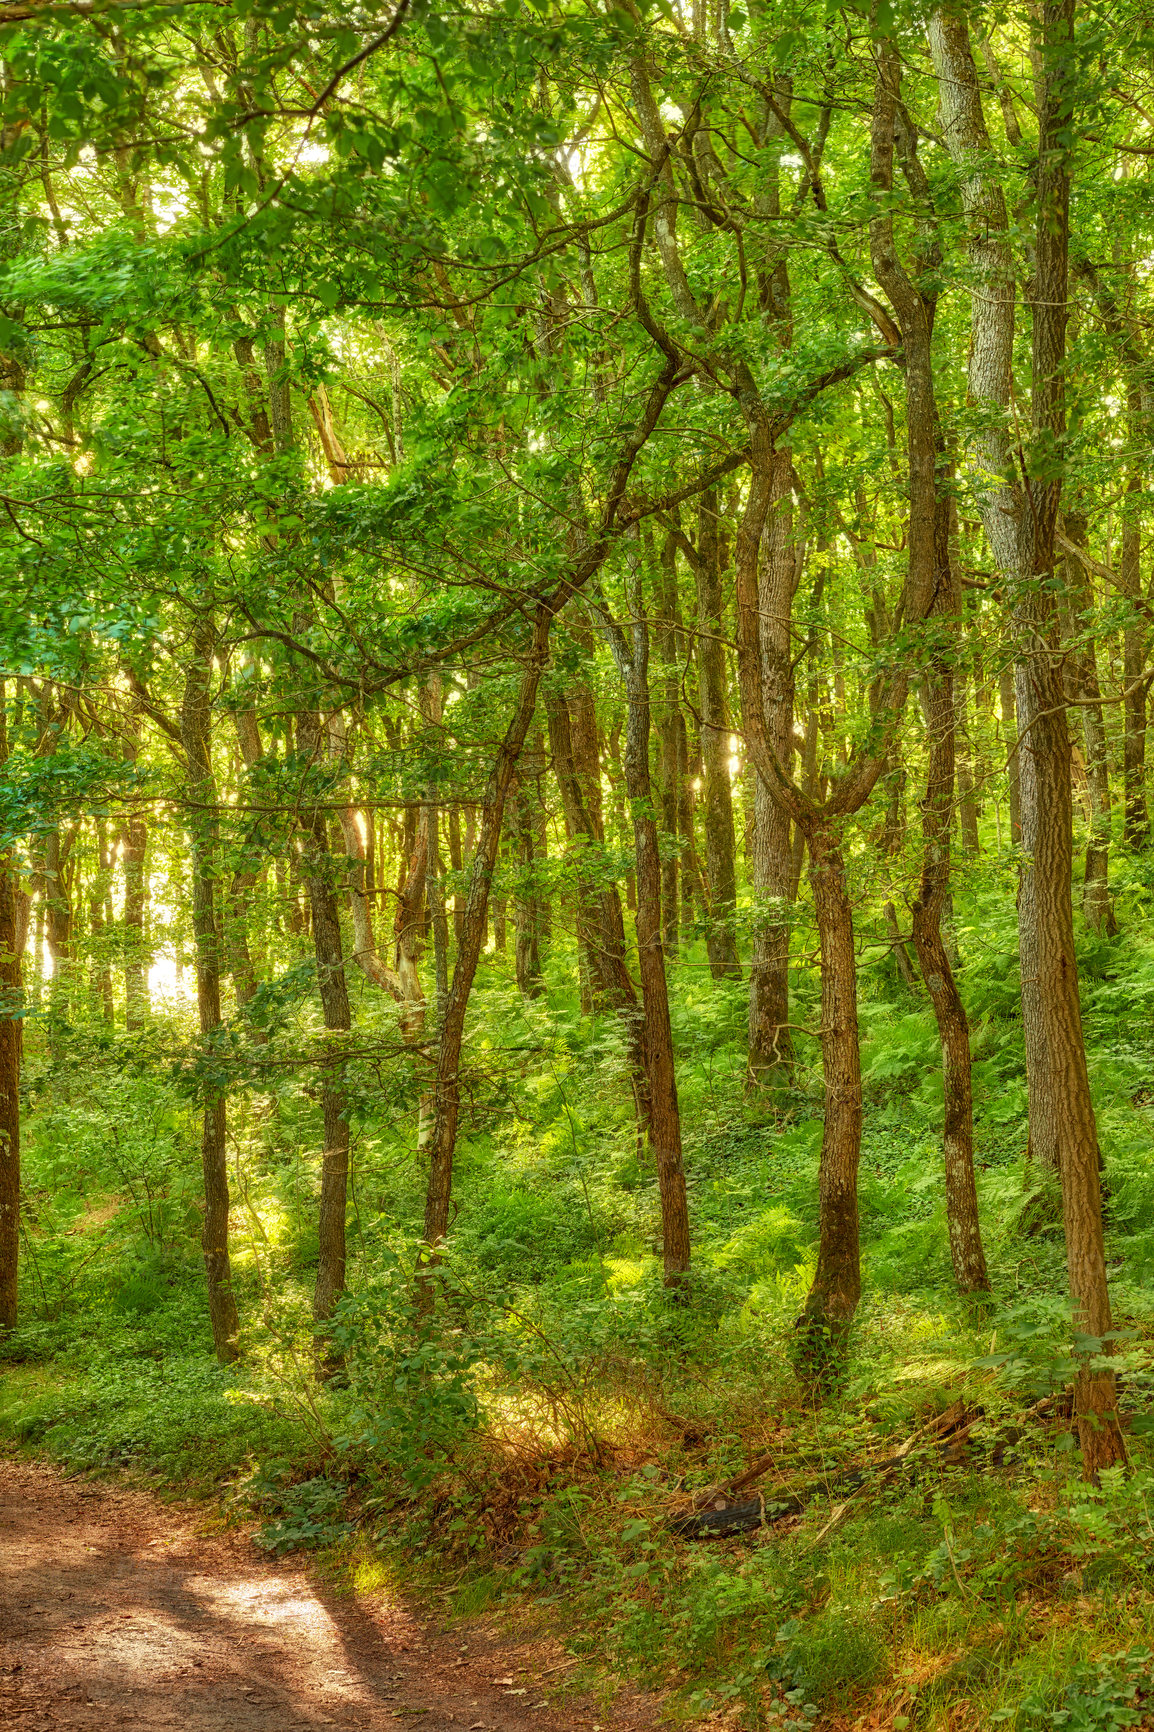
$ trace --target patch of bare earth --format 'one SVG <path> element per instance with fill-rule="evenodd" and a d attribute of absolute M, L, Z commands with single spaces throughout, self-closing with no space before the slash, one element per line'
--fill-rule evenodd
<path fill-rule="evenodd" d="M 429 1732 L 577 1731 L 638 1732 L 658 1725 L 660 1707 L 653 1699 L 621 1695 L 609 1709 L 584 1701 L 550 1702 L 570 1666 L 559 1644 L 538 1638 L 520 1645 L 473 1624 L 442 1632 L 425 1625 L 393 1595 L 339 1593 L 297 1559 L 270 1560 L 243 1534 L 205 1537 L 193 1512 L 162 1505 L 143 1493 L 64 1477 L 45 1465 L 0 1460 L 0 1726 L 22 1732 L 119 1727 L 210 1732 L 297 1732 L 322 1727 L 373 1729 L 409 1724 Z"/>

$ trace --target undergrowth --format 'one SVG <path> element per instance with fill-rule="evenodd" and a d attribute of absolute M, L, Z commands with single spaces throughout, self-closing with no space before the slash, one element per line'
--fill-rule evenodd
<path fill-rule="evenodd" d="M 1133 1010 L 1154 992 L 1154 956 L 1141 942 L 1084 944 L 1085 1010 L 1108 1187 L 1108 1239 L 1133 1471 L 1082 1486 L 1062 1394 L 1070 1375 L 1060 1210 L 1025 1163 L 1024 1070 L 1002 896 L 984 903 L 977 887 L 956 920 L 973 1035 L 980 1202 L 995 1301 L 969 1310 L 952 1294 L 940 1159 L 941 1095 L 936 1030 L 923 1003 L 903 991 L 884 952 L 861 969 L 866 1130 L 860 1175 L 865 1295 L 841 1382 L 818 1402 L 790 1369 L 790 1331 L 813 1267 L 822 1104 L 815 1054 L 804 1055 L 792 1091 L 758 1102 L 743 1096 L 741 987 L 715 984 L 692 955 L 674 976 L 674 1012 L 695 1260 L 690 1302 L 674 1303 L 662 1289 L 656 1176 L 637 1146 L 618 1028 L 579 1013 L 558 976 L 547 998 L 524 1004 L 495 957 L 479 984 L 471 1058 L 477 1080 L 454 1179 L 457 1212 L 431 1318 L 411 1308 L 424 1179 L 413 1152 L 411 1077 L 359 1081 L 348 1287 L 328 1342 L 341 1374 L 318 1383 L 307 1297 L 315 1258 L 317 1107 L 290 1080 L 231 1101 L 234 1269 L 245 1353 L 234 1369 L 212 1360 L 199 1264 L 197 1135 L 191 1103 L 138 1036 L 83 1048 L 83 1032 L 33 1025 L 28 1032 L 24 1324 L 7 1343 L 0 1434 L 78 1471 L 131 1471 L 165 1489 L 225 1499 L 273 1551 L 316 1547 L 354 1583 L 421 1581 L 452 1619 L 534 1614 L 559 1633 L 592 1677 L 625 1677 L 666 1694 L 672 1717 L 745 1727 L 1125 1727 L 1152 1723 L 1154 1471 L 1149 1452 L 1154 1186 L 1148 1160 L 1152 1057 Z M 747 1496 L 764 1496 L 769 1524 L 747 1534 L 693 1542 L 670 1531 L 692 1494 L 727 1480 L 763 1454 L 773 1462 Z M 935 1447 L 926 1424 L 960 1399 L 982 1420 L 955 1453 Z M 846 1481 L 923 1431 L 898 1469 Z M 799 1024 L 813 1013 L 814 978 L 801 969 L 793 986 Z M 509 1054 L 531 1041 L 531 1071 Z"/>

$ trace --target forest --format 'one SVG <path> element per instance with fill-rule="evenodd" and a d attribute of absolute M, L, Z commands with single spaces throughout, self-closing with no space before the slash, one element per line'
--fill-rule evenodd
<path fill-rule="evenodd" d="M 350 1594 L 408 1594 L 447 1630 L 544 1631 L 564 1660 L 545 1692 L 565 1724 L 619 1727 L 643 1698 L 653 1725 L 926 1729 L 1154 1727 L 1154 843 L 1145 756 L 1154 659 L 1154 12 L 1144 0 L 308 0 L 2 0 L 0 32 L 0 1458 L 188 1504 Z"/>

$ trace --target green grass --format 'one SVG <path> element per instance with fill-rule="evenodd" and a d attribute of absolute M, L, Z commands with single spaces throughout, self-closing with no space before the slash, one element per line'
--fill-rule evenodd
<path fill-rule="evenodd" d="M 1133 1434 L 1134 1478 L 1086 1501 L 1061 1423 L 1026 1422 L 996 1460 L 988 1448 L 955 1468 L 932 1461 L 857 1494 L 836 1521 L 839 1468 L 890 1449 L 961 1392 L 986 1405 L 989 1435 L 1065 1374 L 1064 1259 L 1059 1220 L 1024 1168 L 1024 1083 L 1006 906 L 978 881 L 958 915 L 974 1039 L 980 1203 L 997 1307 L 975 1315 L 952 1294 L 939 1151 L 941 1102 L 933 1021 L 878 962 L 861 972 L 866 1118 L 861 1174 L 864 1295 L 849 1360 L 836 1393 L 818 1408 L 790 1371 L 789 1333 L 813 1266 L 822 1090 L 808 1051 L 789 1095 L 759 1106 L 742 1097 L 742 990 L 713 984 L 692 954 L 673 980 L 696 1280 L 690 1305 L 673 1305 L 661 1286 L 656 1176 L 636 1146 L 618 1029 L 579 1015 L 559 972 L 549 999 L 524 1005 L 495 959 L 479 981 L 471 1055 L 477 1082 L 460 1144 L 444 1305 L 433 1328 L 415 1335 L 408 1304 L 424 1181 L 413 1152 L 414 1077 L 358 1078 L 345 1377 L 323 1387 L 312 1382 L 308 1295 L 316 1253 L 317 1109 L 292 1078 L 231 1101 L 234 1266 L 245 1358 L 225 1371 L 211 1357 L 200 1266 L 196 1116 L 176 1079 L 123 1042 L 78 1043 L 71 1064 L 29 1033 L 23 1326 L 7 1344 L 0 1436 L 82 1472 L 126 1472 L 256 1513 L 270 1547 L 319 1547 L 350 1582 L 422 1581 L 451 1618 L 534 1616 L 557 1628 L 594 1677 L 626 1676 L 667 1691 L 674 1716 L 731 1708 L 745 1726 L 850 1725 L 872 1713 L 915 1727 L 1136 1725 L 1154 1602 L 1147 1587 L 1154 1544 L 1146 1433 Z M 1142 940 L 1083 944 L 1092 1074 L 1109 1179 L 1108 1249 L 1125 1343 L 1126 1407 L 1141 1419 L 1149 1402 L 1154 1176 L 1149 1155 L 1154 1069 L 1143 1006 L 1154 991 L 1154 961 Z M 766 1533 L 692 1545 L 672 1538 L 666 1524 L 680 1497 L 735 1472 L 768 1447 L 779 1455 L 784 1480 L 827 1483 L 802 1515 Z M 797 978 L 798 1021 L 815 1016 L 813 975 Z"/>

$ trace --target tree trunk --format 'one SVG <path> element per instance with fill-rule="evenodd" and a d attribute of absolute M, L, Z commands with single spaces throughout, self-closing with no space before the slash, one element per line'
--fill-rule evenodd
<path fill-rule="evenodd" d="M 447 1231 L 451 1199 L 453 1162 L 460 1105 L 460 1064 L 466 1011 L 479 956 L 490 888 L 502 827 L 505 803 L 516 774 L 516 765 L 532 722 L 540 680 L 545 665 L 552 612 L 542 603 L 537 609 L 531 648 L 522 674 L 515 711 L 498 750 L 486 790 L 477 848 L 473 859 L 461 938 L 443 1015 L 438 1052 L 435 1121 L 429 1145 L 430 1163 L 425 1215 L 426 1264 L 432 1261 Z M 432 1294 L 423 1278 L 419 1286 L 420 1302 L 428 1308 Z"/>
<path fill-rule="evenodd" d="M 1149 843 L 1150 829 L 1145 783 L 1146 730 L 1149 681 L 1146 668 L 1145 625 L 1136 615 L 1125 627 L 1123 637 L 1124 730 L 1123 749 L 1124 813 L 1124 840 L 1131 848 L 1144 849 Z M 1122 526 L 1120 589 L 1133 602 L 1141 602 L 1140 547 L 1141 520 L 1137 508 L 1142 497 L 1140 476 L 1133 475 L 1128 484 Z"/>
<path fill-rule="evenodd" d="M 321 1087 L 324 1136 L 319 1207 L 319 1255 L 313 1299 L 313 1318 L 318 1324 L 328 1321 L 345 1286 L 347 1201 L 350 1137 L 343 1066 L 336 1056 L 323 1064 Z M 309 898 L 318 988 L 326 1032 L 340 1037 L 352 1028 L 335 883 L 335 866 L 329 847 L 325 812 L 319 806 L 303 814 L 304 866 Z M 321 722 L 316 713 L 305 711 L 297 716 L 297 746 L 315 772 L 325 757 Z"/>
<path fill-rule="evenodd" d="M 912 908 L 914 945 L 937 1022 L 942 1056 L 944 1111 L 943 1143 L 948 1234 L 955 1280 L 961 1294 L 988 1292 L 990 1286 L 981 1238 L 974 1166 L 971 1061 L 968 1021 L 942 936 L 941 920 L 950 880 L 951 823 L 955 765 L 955 717 L 953 679 L 949 654 L 934 656 L 924 682 L 928 758 L 926 792 L 922 803 L 923 855 L 919 889 Z M 934 614 L 950 626 L 955 643 L 959 598 L 952 562 L 949 530 L 950 500 L 939 493 L 936 501 Z"/>
<path fill-rule="evenodd" d="M 835 826 L 825 819 L 810 826 L 806 835 L 821 957 L 821 1028 L 825 1107 L 819 1182 L 820 1224 L 817 1266 L 799 1325 L 803 1343 L 802 1360 L 821 1373 L 841 1352 L 861 1295 L 857 1184 L 862 1126 L 862 1098 L 852 909 L 846 884 L 840 841 Z"/>
<path fill-rule="evenodd" d="M 658 574 L 659 583 L 655 627 L 656 644 L 660 665 L 657 712 L 658 768 L 663 844 L 661 870 L 662 936 L 665 957 L 675 960 L 679 953 L 679 852 L 673 845 L 679 833 L 678 815 L 681 720 L 679 703 L 676 629 L 676 543 L 671 535 L 664 542 Z"/>
<path fill-rule="evenodd" d="M 535 853 L 535 833 L 529 798 L 522 781 L 518 778 L 513 795 L 519 869 L 519 880 L 514 899 L 515 943 L 515 972 L 518 988 L 526 998 L 533 999 L 541 996 L 544 990 L 540 956 L 537 888 L 534 879 Z"/>
<path fill-rule="evenodd" d="M 735 844 L 730 765 L 730 731 L 726 692 L 717 493 L 713 488 L 701 493 L 695 575 L 697 587 L 697 655 L 701 717 L 701 748 L 704 776 L 703 820 L 705 841 L 706 945 L 711 973 L 715 979 L 742 977 L 735 936 L 736 891 Z"/>
<path fill-rule="evenodd" d="M 1109 886 L 1109 860 L 1111 837 L 1111 795 L 1109 781 L 1109 756 L 1092 623 L 1088 617 L 1084 626 L 1075 621 L 1075 629 L 1085 633 L 1085 641 L 1077 652 L 1074 668 L 1076 693 L 1080 700 L 1088 791 L 1090 807 L 1082 902 L 1083 915 L 1088 928 L 1112 936 L 1118 932 Z M 1065 561 L 1066 585 L 1077 611 L 1089 615 L 1092 603 L 1085 569 L 1075 555 Z M 1085 520 L 1068 512 L 1065 522 L 1066 536 L 1077 546 L 1085 541 Z"/>
<path fill-rule="evenodd" d="M 18 1271 L 20 1212 L 20 1102 L 19 1097 L 23 996 L 17 910 L 18 881 L 11 850 L 0 856 L 0 1335 L 15 1329 L 18 1318 Z M 0 680 L 0 767 L 8 758 L 5 681 Z"/>
<path fill-rule="evenodd" d="M 649 1090 L 648 1136 L 657 1171 L 662 1213 L 664 1282 L 673 1290 L 683 1285 L 690 1269 L 689 1223 L 667 984 L 661 938 L 660 857 L 649 764 L 650 706 L 648 682 L 649 639 L 639 567 L 635 561 L 627 595 L 631 624 L 629 638 L 617 623 L 603 614 L 605 633 L 626 687 L 627 709 L 624 773 L 634 832 L 637 894 L 636 930 L 645 1024 L 644 1048 Z"/>
<path fill-rule="evenodd" d="M 92 976 L 93 996 L 98 1006 L 102 1020 L 111 1027 L 114 1020 L 112 981 L 107 948 L 107 907 L 113 860 L 109 848 L 107 826 L 103 818 L 96 821 L 96 868 L 89 890 L 90 926 L 92 941 Z"/>
<path fill-rule="evenodd" d="M 754 918 L 748 1020 L 748 1077 L 755 1087 L 788 1077 L 794 1056 L 789 1024 L 790 893 L 792 882 L 792 857 L 789 813 L 773 799 L 761 779 L 755 776 L 755 815 L 753 849 Z M 760 643 L 762 662 L 762 696 L 766 729 L 778 760 L 788 775 L 793 761 L 794 684 L 790 630 L 796 567 L 790 504 L 792 487 L 792 454 L 787 448 L 773 453 L 769 507 L 759 579 Z"/>
<path fill-rule="evenodd" d="M 1002 737 L 1006 760 L 1011 846 L 1021 846 L 1022 837 L 1020 799 L 1020 766 L 1014 674 L 1012 666 L 1007 665 L 1001 669 L 999 676 L 999 697 L 1002 726 Z"/>
<path fill-rule="evenodd" d="M 219 822 L 216 810 L 216 788 L 211 765 L 211 675 L 217 635 L 209 618 L 200 618 L 194 628 L 191 659 L 186 670 L 180 728 L 187 769 L 192 876 L 192 912 L 196 954 L 198 1007 L 201 1036 L 207 1054 L 211 1052 L 221 1022 L 220 985 L 221 962 L 214 896 L 219 849 Z M 211 1324 L 216 1354 L 222 1364 L 237 1359 L 239 1322 L 233 1291 L 228 1243 L 229 1203 L 226 1146 L 226 1099 L 219 1083 L 206 1083 L 202 1128 L 202 1160 L 205 1194 L 205 1209 L 202 1236 Z"/>

